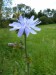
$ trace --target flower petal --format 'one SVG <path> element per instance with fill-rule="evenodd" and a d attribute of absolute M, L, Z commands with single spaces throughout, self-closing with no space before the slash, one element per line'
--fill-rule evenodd
<path fill-rule="evenodd" d="M 39 21 L 38 17 L 36 20 L 35 19 L 33 23 L 36 25 L 41 23 L 41 21 Z"/>
<path fill-rule="evenodd" d="M 37 33 L 32 29 L 30 29 L 30 33 L 35 34 Z"/>
<path fill-rule="evenodd" d="M 20 22 L 21 21 L 23 20 L 23 16 L 21 14 L 19 17 Z"/>
<path fill-rule="evenodd" d="M 27 37 L 28 37 L 28 36 L 30 32 L 30 31 L 26 26 L 25 31 L 25 33 Z"/>
<path fill-rule="evenodd" d="M 33 22 L 34 16 L 33 16 L 29 19 L 27 19 L 27 24 L 31 25 Z"/>
<path fill-rule="evenodd" d="M 18 37 L 21 37 L 24 32 L 24 28 L 20 28 L 18 32 Z"/>
<path fill-rule="evenodd" d="M 37 31 L 40 31 L 41 29 L 42 28 L 34 27 L 30 27 Z"/>
<path fill-rule="evenodd" d="M 17 30 L 16 28 L 11 28 L 10 31 Z"/>
<path fill-rule="evenodd" d="M 9 26 L 14 27 L 20 27 L 21 25 L 21 24 L 17 22 L 12 22 L 14 23 L 9 24 Z"/>
<path fill-rule="evenodd" d="M 34 19 L 34 15 L 29 19 L 32 20 Z"/>

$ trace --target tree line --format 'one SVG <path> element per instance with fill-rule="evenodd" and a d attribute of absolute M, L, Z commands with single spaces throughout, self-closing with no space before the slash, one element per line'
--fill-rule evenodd
<path fill-rule="evenodd" d="M 34 15 L 36 20 L 36 18 L 40 18 L 38 19 L 41 20 L 41 24 L 39 25 L 46 24 L 52 24 L 56 23 L 56 10 L 47 8 L 48 9 L 42 10 L 44 11 L 40 10 L 37 14 L 37 11 L 36 13 L 34 9 L 31 9 L 31 7 L 24 4 L 18 4 L 17 6 L 13 7 L 11 7 L 12 3 L 12 0 L 5 0 L 7 1 L 3 0 L 0 0 L 0 27 L 8 27 L 8 24 L 14 22 L 12 21 L 16 21 L 16 20 L 19 16 L 21 14 L 26 17 L 29 18 L 33 15 Z"/>

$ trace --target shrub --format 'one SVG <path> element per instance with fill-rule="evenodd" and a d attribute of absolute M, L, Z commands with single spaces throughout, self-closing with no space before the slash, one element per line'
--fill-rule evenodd
<path fill-rule="evenodd" d="M 40 17 L 40 19 L 42 23 L 40 24 L 48 24 L 48 17 L 44 16 Z"/>
<path fill-rule="evenodd" d="M 48 18 L 48 24 L 53 24 L 54 22 L 52 17 L 50 18 Z"/>
<path fill-rule="evenodd" d="M 13 23 L 11 22 L 16 21 L 16 19 L 3 19 L 2 21 L 1 19 L 0 28 L 5 28 L 9 27 L 9 23 Z"/>
<path fill-rule="evenodd" d="M 3 19 L 1 23 L 1 28 L 7 28 L 9 24 L 9 20 L 7 20 Z"/>

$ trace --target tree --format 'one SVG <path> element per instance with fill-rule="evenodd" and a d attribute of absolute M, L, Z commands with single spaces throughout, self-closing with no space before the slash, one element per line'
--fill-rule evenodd
<path fill-rule="evenodd" d="M 12 1 L 13 0 L 3 0 L 3 3 L 4 7 L 11 7 Z"/>
<path fill-rule="evenodd" d="M 42 17 L 43 16 L 47 16 L 43 13 L 42 13 L 41 9 L 38 13 L 38 18 Z"/>
<path fill-rule="evenodd" d="M 7 18 L 11 17 L 12 11 L 11 4 L 12 6 L 12 0 L 3 0 L 3 4 L 2 13 L 2 17 L 6 19 Z"/>
<path fill-rule="evenodd" d="M 17 7 L 15 7 L 17 6 L 13 7 L 13 13 L 14 15 L 17 11 Z"/>
<path fill-rule="evenodd" d="M 56 18 L 56 13 L 52 16 L 55 18 Z"/>
<path fill-rule="evenodd" d="M 2 21 L 1 23 L 2 20 L 2 10 L 3 0 L 0 0 L 0 28 L 2 24 Z"/>
<path fill-rule="evenodd" d="M 52 9 L 51 11 L 53 15 L 56 13 L 56 10 Z"/>
<path fill-rule="evenodd" d="M 53 18 L 54 23 L 56 23 L 56 13 L 54 13 Z"/>
<path fill-rule="evenodd" d="M 5 27 L 3 26 L 7 24 L 3 23 L 5 22 L 4 18 L 5 19 L 9 16 L 7 15 L 12 15 L 8 13 L 12 12 L 11 11 L 10 8 L 11 0 L 0 0 L 0 27 Z"/>
<path fill-rule="evenodd" d="M 14 13 L 13 16 L 14 19 L 20 18 L 19 17 L 21 13 L 19 11 L 18 13 Z"/>
<path fill-rule="evenodd" d="M 27 13 L 27 16 L 31 11 L 31 7 L 24 4 L 19 4 L 15 7 L 13 7 L 13 18 L 17 18 L 15 17 L 19 18 L 16 16 L 19 16 L 21 13 L 24 17 Z"/>
<path fill-rule="evenodd" d="M 34 9 L 33 9 L 29 12 L 31 13 L 26 13 L 25 16 L 29 18 L 33 15 L 35 16 L 35 20 L 38 16 Z"/>
<path fill-rule="evenodd" d="M 18 4 L 17 7 L 17 12 L 20 12 L 25 15 L 25 13 L 30 13 L 31 9 L 31 7 L 24 4 Z"/>
<path fill-rule="evenodd" d="M 11 18 L 12 14 L 12 9 L 8 7 L 5 7 L 5 17 L 6 19 Z"/>
<path fill-rule="evenodd" d="M 51 9 L 47 8 L 49 9 L 44 10 L 43 13 L 48 17 L 53 17 Z"/>

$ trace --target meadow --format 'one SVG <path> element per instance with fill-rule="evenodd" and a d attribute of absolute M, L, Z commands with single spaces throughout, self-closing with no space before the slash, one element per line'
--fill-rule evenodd
<path fill-rule="evenodd" d="M 30 59 L 29 58 L 30 66 L 30 75 L 56 75 L 56 24 L 52 24 L 48 25 L 42 25 L 38 26 L 42 29 L 41 30 L 39 33 L 38 31 L 36 35 L 34 35 L 30 34 L 27 38 L 27 49 Z M 22 40 L 24 44 L 24 37 L 22 36 L 21 38 L 17 37 L 17 35 L 15 31 L 12 32 L 8 30 L 10 29 L 8 28 L 9 29 L 5 28 L 0 28 L 0 75 L 25 75 L 24 73 L 25 69 L 25 65 L 24 60 L 25 62 L 24 57 L 24 52 L 23 48 L 21 51 L 19 47 L 20 46 L 12 47 L 8 46 L 8 43 L 12 43 L 11 42 L 19 44 L 20 42 L 20 40 Z"/>

